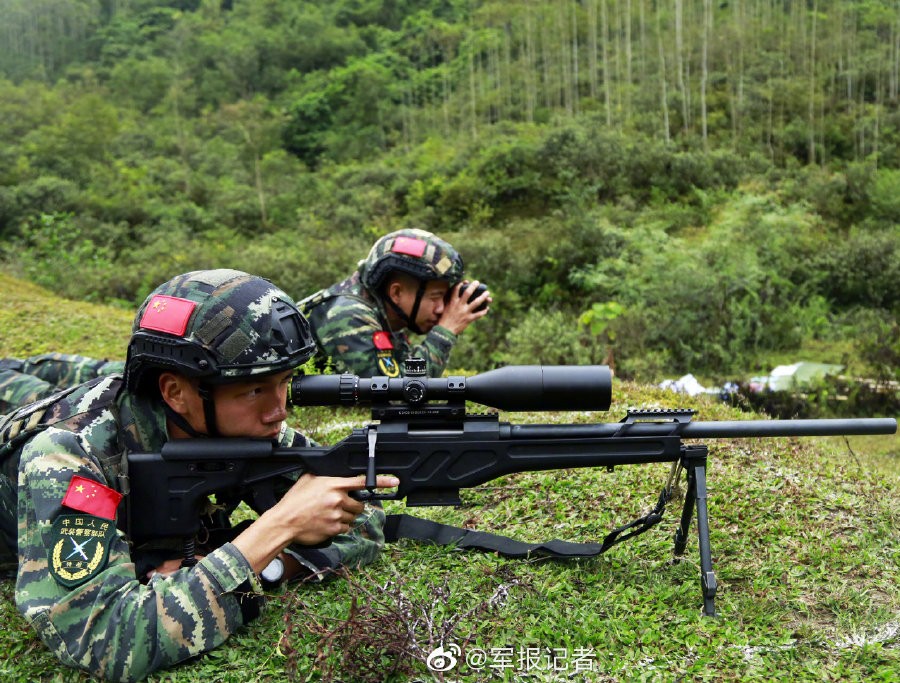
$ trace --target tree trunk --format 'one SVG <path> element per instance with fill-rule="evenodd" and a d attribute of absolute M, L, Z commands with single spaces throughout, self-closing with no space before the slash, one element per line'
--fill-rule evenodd
<path fill-rule="evenodd" d="M 711 0 L 704 0 L 703 7 L 702 45 L 701 66 L 700 102 L 701 112 L 701 131 L 704 149 L 708 150 L 708 123 L 707 100 L 707 89 L 709 73 L 709 43 L 711 31 L 712 15 Z"/>
<path fill-rule="evenodd" d="M 596 101 L 599 97 L 598 78 L 598 49 L 599 49 L 597 37 L 598 24 L 597 7 L 597 0 L 587 0 L 587 24 L 589 76 L 588 81 L 589 94 L 591 98 Z"/>
<path fill-rule="evenodd" d="M 668 95 L 667 72 L 665 52 L 660 17 L 660 11 L 657 9 L 656 18 L 656 27 L 659 63 L 658 67 L 660 84 L 660 103 L 663 119 L 663 126 L 664 138 L 667 143 L 671 141 L 668 102 Z"/>
<path fill-rule="evenodd" d="M 602 50 L 603 76 L 605 111 L 606 109 L 606 123 L 607 127 L 612 127 L 612 105 L 611 82 L 611 73 L 609 51 L 608 47 L 609 33 L 609 24 L 606 0 L 600 0 L 601 12 Z"/>
<path fill-rule="evenodd" d="M 683 22 L 683 5 L 682 0 L 675 0 L 675 36 L 676 48 L 675 52 L 676 60 L 676 75 L 678 90 L 681 98 L 682 120 L 682 130 L 686 133 L 689 129 L 690 124 L 689 103 L 689 96 L 685 76 L 685 72 Z"/>
<path fill-rule="evenodd" d="M 809 81 L 808 104 L 808 124 L 809 128 L 808 139 L 808 164 L 814 164 L 816 160 L 816 152 L 815 129 L 816 122 L 815 115 L 816 77 L 816 63 L 817 59 L 816 50 L 818 0 L 813 0 L 811 33 L 810 41 L 808 75 Z"/>

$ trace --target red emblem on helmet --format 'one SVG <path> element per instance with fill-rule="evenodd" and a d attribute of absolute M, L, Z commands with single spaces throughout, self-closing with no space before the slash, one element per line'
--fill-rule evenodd
<path fill-rule="evenodd" d="M 140 328 L 153 330 L 183 337 L 192 313 L 197 306 L 196 302 L 181 298 L 164 295 L 155 295 L 149 303 L 140 321 Z"/>
<path fill-rule="evenodd" d="M 424 239 L 413 238 L 404 236 L 400 236 L 395 239 L 391 252 L 412 256 L 417 258 L 422 257 L 427 247 L 427 243 Z"/>

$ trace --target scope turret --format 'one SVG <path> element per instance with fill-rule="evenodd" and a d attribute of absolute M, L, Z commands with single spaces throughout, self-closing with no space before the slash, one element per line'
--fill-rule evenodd
<path fill-rule="evenodd" d="M 506 411 L 561 411 L 570 410 L 607 411 L 611 402 L 611 373 L 609 367 L 601 365 L 567 366 L 520 365 L 503 367 L 473 376 L 454 376 L 442 378 L 414 377 L 391 378 L 380 376 L 365 378 L 350 374 L 336 375 L 306 375 L 295 378 L 292 383 L 290 403 L 296 406 L 352 406 L 400 403 L 417 406 L 434 401 L 462 404 L 467 400 Z"/>

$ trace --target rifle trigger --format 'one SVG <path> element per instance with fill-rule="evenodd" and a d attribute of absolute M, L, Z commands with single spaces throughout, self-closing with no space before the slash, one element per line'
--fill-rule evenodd
<path fill-rule="evenodd" d="M 367 427 L 368 455 L 366 477 L 365 486 L 370 493 L 374 493 L 377 486 L 375 451 L 377 438 L 377 427 L 370 425 Z"/>

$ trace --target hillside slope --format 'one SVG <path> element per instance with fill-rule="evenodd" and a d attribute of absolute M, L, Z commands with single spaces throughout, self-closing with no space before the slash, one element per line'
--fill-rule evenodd
<path fill-rule="evenodd" d="M 24 357 L 49 352 L 79 353 L 93 357 L 124 358 L 134 312 L 130 310 L 78 301 L 63 299 L 36 285 L 0 272 L 0 357 Z"/>

